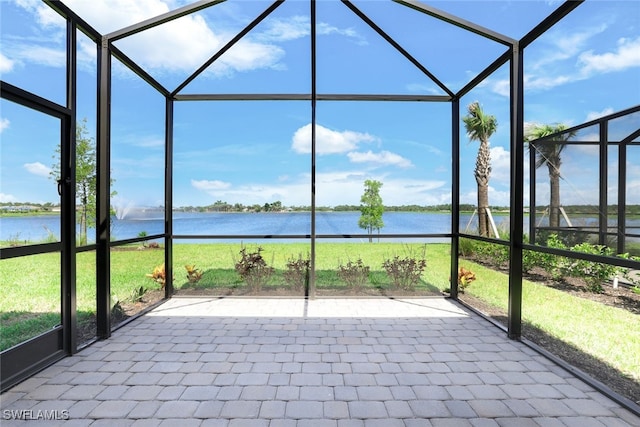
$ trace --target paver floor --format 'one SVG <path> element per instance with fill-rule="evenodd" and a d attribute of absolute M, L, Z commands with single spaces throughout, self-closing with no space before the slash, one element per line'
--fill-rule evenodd
<path fill-rule="evenodd" d="M 511 427 L 603 427 L 640 426 L 639 418 L 523 344 L 508 339 L 503 332 L 485 320 L 444 299 L 235 299 L 175 298 L 115 332 L 113 336 L 59 362 L 1 395 L 2 426 L 26 425 L 97 426 L 163 426 L 348 427 L 352 426 L 409 427 Z"/>

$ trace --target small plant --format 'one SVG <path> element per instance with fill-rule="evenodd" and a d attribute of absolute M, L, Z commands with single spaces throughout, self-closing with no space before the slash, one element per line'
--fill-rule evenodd
<path fill-rule="evenodd" d="M 458 290 L 460 293 L 464 293 L 466 288 L 474 281 L 476 280 L 476 275 L 472 271 L 460 266 L 458 274 Z"/>
<path fill-rule="evenodd" d="M 286 265 L 288 269 L 283 274 L 284 280 L 293 290 L 300 291 L 303 289 L 307 279 L 310 264 L 310 260 L 308 258 L 304 259 L 299 254 L 297 259 L 293 258 L 289 258 Z"/>
<path fill-rule="evenodd" d="M 255 252 L 247 252 L 246 248 L 242 247 L 240 251 L 241 259 L 235 263 L 235 270 L 248 285 L 253 292 L 257 292 L 261 290 L 262 286 L 266 284 L 275 271 L 273 267 L 268 266 L 261 253 L 264 250 L 259 246 Z"/>
<path fill-rule="evenodd" d="M 426 267 L 426 258 L 419 259 L 412 257 L 399 258 L 401 257 L 396 256 L 392 259 L 388 259 L 383 262 L 383 266 L 392 283 L 393 287 L 397 289 L 410 290 L 414 290 L 420 279 L 423 272 Z"/>
<path fill-rule="evenodd" d="M 590 261 L 581 259 L 577 259 L 569 262 L 564 268 L 567 274 L 574 277 L 579 277 L 584 279 L 586 283 L 586 287 L 589 292 L 598 293 L 604 292 L 602 285 L 603 282 L 612 278 L 618 273 L 619 267 L 605 263 Z M 613 252 L 610 248 L 600 245 L 595 245 L 588 243 L 582 243 L 572 247 L 571 251 L 608 256 L 612 256 Z"/>
<path fill-rule="evenodd" d="M 47 233 L 47 237 L 44 239 L 44 243 L 53 243 L 60 240 L 55 234 L 54 232 L 49 229 L 46 225 L 43 225 L 43 227 Z"/>
<path fill-rule="evenodd" d="M 9 246 L 14 247 L 21 246 L 22 244 L 22 242 L 20 238 L 20 232 L 16 232 L 18 233 L 12 234 L 10 235 L 8 239 Z M 25 243 L 26 245 L 26 240 Z"/>
<path fill-rule="evenodd" d="M 640 274 L 631 269 L 627 268 L 621 268 L 621 274 L 632 286 L 631 290 L 636 294 L 640 294 Z M 630 259 L 634 261 L 640 261 L 640 257 L 635 256 L 631 256 L 627 253 L 623 254 L 619 254 L 618 256 L 625 259 Z"/>
<path fill-rule="evenodd" d="M 190 284 L 194 284 L 198 282 L 202 277 L 203 275 L 203 271 L 199 269 L 197 269 L 195 265 L 186 265 L 184 266 L 187 272 L 187 278 Z"/>
<path fill-rule="evenodd" d="M 147 237 L 148 233 L 145 231 L 140 231 L 137 236 L 137 237 L 142 238 Z M 145 248 L 147 247 L 147 241 L 143 241 L 142 243 L 142 247 Z"/>
<path fill-rule="evenodd" d="M 368 283 L 369 277 L 370 267 L 365 265 L 360 258 L 355 262 L 348 261 L 346 265 L 339 264 L 337 275 L 342 280 L 352 289 L 357 290 L 362 288 Z"/>
<path fill-rule="evenodd" d="M 122 306 L 120 301 L 117 296 L 112 294 L 111 297 L 111 301 L 112 305 L 111 310 L 111 316 L 115 318 L 121 318 L 125 316 L 125 312 Z"/>
<path fill-rule="evenodd" d="M 470 257 L 476 254 L 476 245 L 474 240 L 465 238 L 461 238 L 459 241 L 458 251 L 459 249 L 459 255 L 463 257 Z"/>
<path fill-rule="evenodd" d="M 154 268 L 153 272 L 149 274 L 146 274 L 146 277 L 148 277 L 152 278 L 155 282 L 160 284 L 161 285 L 161 289 L 165 289 L 164 288 L 166 284 L 166 276 L 165 265 L 164 263 L 155 267 Z"/>
<path fill-rule="evenodd" d="M 143 300 L 144 295 L 147 293 L 148 289 L 143 286 L 141 286 L 133 289 L 131 292 L 129 299 L 132 303 L 142 302 Z"/>

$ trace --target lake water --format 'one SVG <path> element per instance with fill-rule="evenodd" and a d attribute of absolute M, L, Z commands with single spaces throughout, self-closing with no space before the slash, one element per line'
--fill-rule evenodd
<path fill-rule="evenodd" d="M 309 212 L 280 213 L 191 213 L 175 212 L 173 223 L 174 235 L 257 235 L 261 236 L 284 235 L 304 235 L 311 233 L 311 216 Z M 58 216 L 21 216 L 0 218 L 0 240 L 43 241 L 52 235 L 59 239 L 60 233 L 60 220 Z M 388 212 L 383 215 L 384 227 L 381 231 L 386 234 L 395 234 L 426 233 L 441 234 L 450 232 L 450 216 L 446 214 L 395 212 Z M 164 223 L 161 212 L 154 212 L 138 212 L 121 219 L 113 217 L 112 228 L 112 236 L 119 240 L 137 237 L 142 231 L 150 235 L 163 233 Z M 359 212 L 318 212 L 316 216 L 316 234 L 331 234 L 346 235 L 367 233 L 358 227 Z"/>
<path fill-rule="evenodd" d="M 303 235 L 310 234 L 311 226 L 311 216 L 309 212 L 278 213 L 193 213 L 175 212 L 174 217 L 174 235 L 219 235 L 223 236 L 242 235 L 274 236 L 279 235 Z M 386 212 L 382 216 L 385 225 L 381 232 L 387 234 L 444 234 L 451 232 L 451 216 L 445 213 Z M 50 216 L 32 216 L 0 217 L 0 240 L 5 241 L 11 240 L 37 242 L 44 241 L 51 235 L 60 238 L 60 216 Z M 163 233 L 164 222 L 161 211 L 136 211 L 123 218 L 113 218 L 112 227 L 112 237 L 118 240 L 137 237 L 142 231 L 150 235 Z M 363 234 L 367 232 L 358 227 L 359 212 L 317 212 L 316 217 L 316 235 L 342 235 Z M 497 214 L 494 218 L 498 229 L 508 229 L 509 216 Z M 469 213 L 460 217 L 460 230 L 465 230 L 471 217 Z M 597 225 L 596 219 L 582 218 L 579 225 Z M 640 220 L 629 221 L 630 226 L 640 226 Z M 525 215 L 525 233 L 528 226 L 528 217 Z M 470 230 L 474 229 L 476 221 L 472 221 Z M 184 242 L 203 241 L 196 239 L 189 239 Z"/>

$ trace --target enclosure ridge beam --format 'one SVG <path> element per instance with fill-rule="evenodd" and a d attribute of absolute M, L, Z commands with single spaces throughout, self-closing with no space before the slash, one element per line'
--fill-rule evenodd
<path fill-rule="evenodd" d="M 222 2 L 226 0 L 200 0 L 194 3 L 174 10 L 132 25 L 110 33 L 104 36 L 112 42 L 135 34 L 154 27 L 201 10 Z"/>
<path fill-rule="evenodd" d="M 473 23 L 428 5 L 416 0 L 393 0 L 395 2 L 411 8 L 458 27 L 462 28 L 489 39 L 505 45 L 510 46 L 516 43 L 516 40 L 509 37 Z"/>
<path fill-rule="evenodd" d="M 109 43 L 109 49 L 114 57 L 120 61 L 151 86 L 154 88 L 164 96 L 169 96 L 170 92 L 160 83 L 137 64 L 136 62 L 132 60 L 125 54 L 113 44 Z"/>
<path fill-rule="evenodd" d="M 277 101 L 308 101 L 312 99 L 312 94 L 180 94 L 173 97 L 174 101 L 268 101 L 272 100 Z M 452 96 L 442 95 L 404 95 L 382 94 L 368 94 L 364 95 L 356 94 L 316 94 L 316 100 L 329 101 L 389 101 L 422 102 L 450 102 L 453 98 Z"/>
<path fill-rule="evenodd" d="M 407 101 L 430 102 L 449 102 L 453 99 L 454 95 L 412 95 L 368 94 L 361 95 L 351 94 L 317 94 L 317 100 L 348 101 Z"/>
<path fill-rule="evenodd" d="M 520 39 L 520 44 L 523 49 L 525 48 L 568 14 L 585 1 L 583 0 L 567 0 L 524 36 Z"/>
<path fill-rule="evenodd" d="M 287 100 L 294 101 L 307 101 L 311 100 L 311 94 L 177 94 L 172 97 L 175 101 L 283 101 Z"/>
<path fill-rule="evenodd" d="M 371 19 L 348 0 L 342 0 L 343 3 L 354 13 L 364 21 L 382 37 L 423 73 L 427 76 L 438 86 L 449 95 L 453 98 L 454 93 L 416 59 L 397 42 L 376 24 Z"/>
<path fill-rule="evenodd" d="M 172 98 L 178 93 L 199 75 L 214 62 L 224 54 L 242 38 L 278 7 L 285 1 L 283 0 L 277 0 L 272 4 L 223 47 L 200 67 L 171 93 Z"/>

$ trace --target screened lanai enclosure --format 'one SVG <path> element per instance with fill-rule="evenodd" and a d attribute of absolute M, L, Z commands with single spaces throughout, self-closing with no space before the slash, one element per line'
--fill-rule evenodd
<path fill-rule="evenodd" d="M 576 296 L 531 279 L 549 273 L 556 282 L 581 280 L 593 288 L 638 289 L 640 242 L 637 172 L 640 167 L 640 107 L 637 102 L 584 123 L 535 134 L 525 121 L 527 51 L 570 16 L 589 12 L 590 2 L 570 1 L 506 17 L 498 28 L 483 17 L 456 15 L 443 2 L 395 1 L 196 1 L 171 10 L 148 10 L 144 17 L 120 9 L 100 13 L 128 16 L 129 25 L 118 28 L 93 22 L 64 1 L 47 1 L 31 7 L 45 24 L 60 29 L 67 52 L 33 50 L 40 60 L 64 63 L 47 75 L 25 72 L 2 75 L 2 114 L 22 136 L 2 132 L 2 193 L 19 196 L 2 205 L 1 292 L 2 296 L 2 387 L 3 391 L 50 364 L 112 334 L 113 330 L 171 297 L 212 296 L 408 298 L 429 296 L 452 298 L 485 315 L 510 336 L 544 348 L 542 336 L 569 343 L 591 359 L 602 360 L 616 346 L 626 350 L 616 368 L 629 378 L 630 390 L 640 381 L 638 310 L 607 318 L 608 341 L 593 347 L 574 340 L 596 330 L 597 313 L 572 302 Z M 492 156 L 491 180 L 502 180 L 504 203 L 476 204 L 477 142 L 469 142 L 464 120 L 470 104 L 486 105 L 478 90 L 488 84 L 500 85 L 502 95 L 486 101 L 500 119 L 495 137 L 505 142 Z M 23 165 L 43 178 L 35 183 L 14 180 L 24 154 L 40 159 Z M 22 22 L 3 22 L 4 32 L 12 25 L 33 26 L 25 12 Z M 205 22 L 216 22 L 222 29 L 213 35 L 203 30 Z M 48 195 L 29 200 L 19 195 L 38 189 Z M 549 329 L 547 318 L 561 318 L 562 329 Z M 487 232 L 479 233 L 479 217 L 491 220 Z M 367 211 L 379 197 L 379 216 Z M 638 86 L 616 89 L 638 93 Z M 371 184 L 380 192 L 367 197 Z M 563 305 L 545 304 L 557 298 Z"/>

